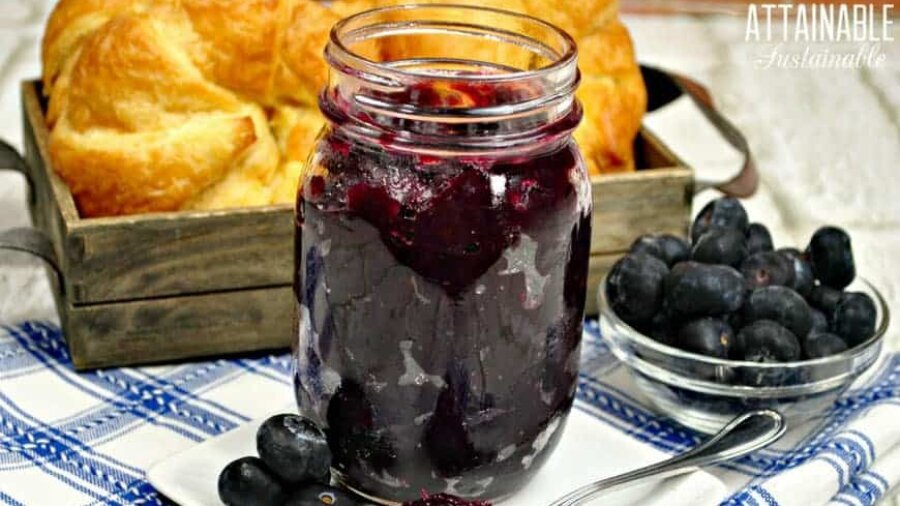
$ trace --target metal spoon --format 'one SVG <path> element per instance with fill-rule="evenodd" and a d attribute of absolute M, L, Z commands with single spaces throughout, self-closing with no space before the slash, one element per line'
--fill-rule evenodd
<path fill-rule="evenodd" d="M 767 446 L 781 437 L 786 429 L 785 421 L 780 413 L 770 410 L 758 410 L 745 413 L 737 417 L 709 440 L 686 452 L 672 458 L 616 476 L 596 481 L 581 487 L 554 502 L 549 506 L 574 506 L 596 497 L 613 489 L 631 485 L 648 478 L 660 479 L 671 477 L 693 471 L 699 468 L 738 458 Z"/>

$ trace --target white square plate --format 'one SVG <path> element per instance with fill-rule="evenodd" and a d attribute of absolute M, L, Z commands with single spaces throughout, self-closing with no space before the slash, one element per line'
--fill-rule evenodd
<path fill-rule="evenodd" d="M 559 445 L 544 467 L 526 487 L 497 506 L 545 506 L 555 499 L 585 483 L 631 470 L 670 457 L 664 453 L 639 442 L 591 415 L 586 405 L 576 402 Z M 183 506 L 220 506 L 216 484 L 219 472 L 229 462 L 242 456 L 255 455 L 255 433 L 262 420 L 258 420 L 156 463 L 147 473 L 150 483 L 166 496 Z M 605 495 L 590 504 L 602 504 L 606 506 L 633 504 L 669 506 L 717 505 L 726 492 L 724 484 L 706 472 L 698 471 L 682 477 L 642 484 Z"/>

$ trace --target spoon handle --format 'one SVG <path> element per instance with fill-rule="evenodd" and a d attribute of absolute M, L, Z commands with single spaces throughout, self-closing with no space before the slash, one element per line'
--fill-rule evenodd
<path fill-rule="evenodd" d="M 782 436 L 786 428 L 783 417 L 777 412 L 770 410 L 757 410 L 742 414 L 733 420 L 709 440 L 686 452 L 669 459 L 619 475 L 593 482 L 583 486 L 553 502 L 550 506 L 575 506 L 611 490 L 649 478 L 662 479 L 693 471 L 702 467 L 738 458 L 769 445 Z"/>

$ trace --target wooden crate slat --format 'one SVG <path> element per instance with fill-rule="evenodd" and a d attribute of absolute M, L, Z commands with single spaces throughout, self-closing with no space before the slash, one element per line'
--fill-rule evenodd
<path fill-rule="evenodd" d="M 76 306 L 68 305 L 65 310 L 64 331 L 75 368 L 81 369 L 165 361 L 259 350 L 288 348 L 291 342 L 294 300 L 291 286 L 248 290 L 202 295 Z"/>
<path fill-rule="evenodd" d="M 685 237 L 689 225 L 692 190 L 692 172 L 684 167 L 643 171 L 599 181 L 592 186 L 594 202 L 591 253 L 606 253 L 626 250 L 637 236 L 646 233 L 670 233 Z"/>
<path fill-rule="evenodd" d="M 70 231 L 67 254 L 69 258 L 67 280 L 72 287 L 74 300 L 91 302 L 125 300 L 288 284 L 292 282 L 293 248 L 293 211 L 288 205 L 275 208 L 218 211 L 189 216 L 176 213 L 154 216 L 146 215 L 98 220 L 84 220 Z"/>

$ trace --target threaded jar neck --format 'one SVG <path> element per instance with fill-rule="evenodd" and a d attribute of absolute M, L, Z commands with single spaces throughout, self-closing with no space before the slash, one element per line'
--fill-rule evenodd
<path fill-rule="evenodd" d="M 579 80 L 576 45 L 569 35 L 546 22 L 522 14 L 476 6 L 432 4 L 393 6 L 366 11 L 342 20 L 333 28 L 324 54 L 330 66 L 329 81 L 320 98 L 320 108 L 333 124 L 352 136 L 386 142 L 396 147 L 411 146 L 439 151 L 516 149 L 569 136 L 581 119 L 581 109 L 574 96 Z"/>

